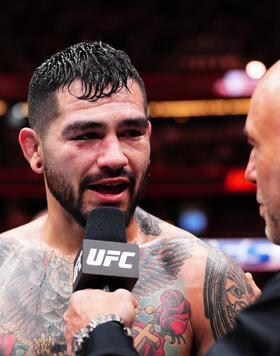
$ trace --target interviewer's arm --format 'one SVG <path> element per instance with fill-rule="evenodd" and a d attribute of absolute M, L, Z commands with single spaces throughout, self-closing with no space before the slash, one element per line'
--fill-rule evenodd
<path fill-rule="evenodd" d="M 100 325 L 93 331 L 88 341 L 85 355 L 90 356 L 137 356 L 138 354 L 136 350 L 133 345 L 133 341 L 132 337 L 126 335 L 122 327 L 117 323 L 113 322 L 109 322 Z"/>

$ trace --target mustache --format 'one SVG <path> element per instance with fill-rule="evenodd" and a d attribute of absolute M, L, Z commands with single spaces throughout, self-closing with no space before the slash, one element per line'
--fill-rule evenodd
<path fill-rule="evenodd" d="M 80 184 L 80 190 L 81 192 L 88 188 L 88 186 L 94 184 L 99 181 L 103 179 L 110 178 L 125 178 L 129 180 L 129 184 L 134 187 L 136 180 L 136 179 L 133 173 L 126 170 L 122 168 L 123 169 L 115 170 L 110 170 L 98 173 L 99 174 L 89 175 L 85 176 L 82 180 Z"/>

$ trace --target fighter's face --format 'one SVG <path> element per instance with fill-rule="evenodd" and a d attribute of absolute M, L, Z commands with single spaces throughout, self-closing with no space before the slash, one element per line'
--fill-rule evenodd
<path fill-rule="evenodd" d="M 102 98 L 95 102 L 77 99 L 73 94 L 80 95 L 81 89 L 80 82 L 76 81 L 71 85 L 71 95 L 66 88 L 57 94 L 59 113 L 57 119 L 51 124 L 43 141 L 43 148 L 44 170 L 47 184 L 47 188 L 65 210 L 71 214 L 79 224 L 84 225 L 88 213 L 94 208 L 107 205 L 117 207 L 126 212 L 128 223 L 133 213 L 141 192 L 149 163 L 150 151 L 150 135 L 151 129 L 145 113 L 143 99 L 139 86 L 134 82 L 130 88 L 130 92 L 124 89 L 108 98 Z"/>

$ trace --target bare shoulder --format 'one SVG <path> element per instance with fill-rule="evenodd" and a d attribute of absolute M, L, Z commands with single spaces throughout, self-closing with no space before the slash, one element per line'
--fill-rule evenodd
<path fill-rule="evenodd" d="M 153 215 L 138 207 L 135 213 L 135 219 L 141 230 L 145 235 L 150 235 L 155 237 L 164 238 L 169 238 L 173 236 L 179 236 L 183 237 L 196 238 L 195 236 L 190 233 L 179 228 L 174 225 L 159 218 Z"/>
<path fill-rule="evenodd" d="M 149 214 L 138 208 L 137 213 L 138 224 L 143 232 L 148 235 L 153 235 L 154 239 L 141 246 L 141 282 L 136 287 L 137 295 L 143 295 L 160 290 L 174 289 L 179 290 L 181 294 L 189 303 L 191 312 L 190 320 L 199 351 L 204 354 L 214 341 L 224 335 L 235 326 L 235 319 L 240 310 L 252 303 L 254 298 L 253 292 L 242 269 L 223 252 L 185 231 L 173 225 L 163 221 Z"/>
<path fill-rule="evenodd" d="M 18 254 L 20 248 L 27 246 L 34 246 L 34 237 L 38 235 L 41 226 L 44 218 L 39 218 L 26 224 L 10 230 L 5 231 L 0 234 L 0 267 L 5 260 L 15 254 Z"/>
<path fill-rule="evenodd" d="M 194 267 L 197 273 L 189 273 L 189 275 L 195 275 L 196 282 L 198 274 L 201 274 L 201 281 L 204 281 L 207 276 L 212 273 L 215 268 L 216 278 L 224 278 L 228 270 L 234 270 L 235 274 L 245 281 L 248 281 L 243 271 L 231 258 L 222 251 L 210 245 L 206 242 L 190 233 L 172 224 L 162 220 L 148 213 L 142 209 L 137 208 L 136 213 L 136 220 L 142 232 L 147 235 L 151 235 L 155 238 L 150 243 L 144 244 L 143 249 L 151 250 L 156 246 L 165 246 L 170 249 L 176 249 L 175 246 L 179 249 L 188 250 L 187 257 L 185 260 L 187 268 L 190 271 Z"/>
<path fill-rule="evenodd" d="M 26 240 L 27 241 L 31 234 L 31 233 L 36 236 L 40 229 L 41 229 L 42 225 L 46 218 L 46 216 L 42 216 L 38 218 L 18 227 L 6 231 L 1 233 L 0 236 L 0 240 L 3 238 L 11 237 L 13 238 L 17 238 L 22 241 L 22 240 Z"/>

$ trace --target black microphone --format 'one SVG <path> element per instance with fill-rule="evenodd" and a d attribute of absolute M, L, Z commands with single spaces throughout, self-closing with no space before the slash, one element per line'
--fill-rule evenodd
<path fill-rule="evenodd" d="M 121 210 L 113 207 L 101 207 L 92 210 L 88 217 L 81 249 L 74 262 L 73 277 L 73 291 L 89 288 L 96 289 L 103 289 L 113 291 L 119 288 L 124 288 L 130 291 L 132 290 L 139 277 L 139 248 L 137 244 L 128 244 L 126 234 L 125 215 Z"/>

